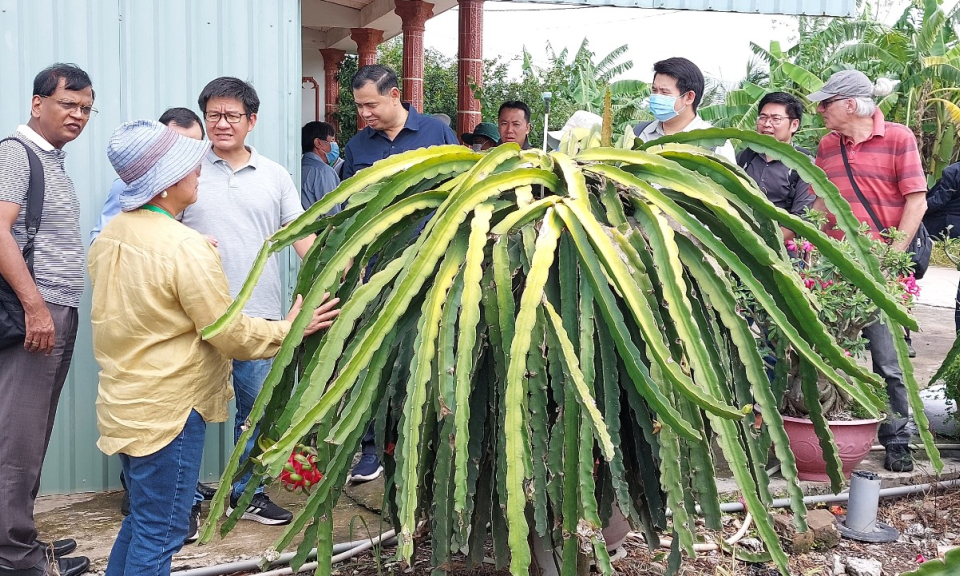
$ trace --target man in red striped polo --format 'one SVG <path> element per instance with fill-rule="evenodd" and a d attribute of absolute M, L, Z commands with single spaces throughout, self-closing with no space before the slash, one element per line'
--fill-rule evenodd
<path fill-rule="evenodd" d="M 886 121 L 873 98 L 890 92 L 892 84 L 875 86 L 864 73 L 854 70 L 844 70 L 833 75 L 820 90 L 809 95 L 807 99 L 817 103 L 817 109 L 830 133 L 821 140 L 815 160 L 850 204 L 854 214 L 860 221 L 869 224 L 873 236 L 879 239 L 882 228 L 895 227 L 903 233 L 903 238 L 893 246 L 900 251 L 905 250 L 918 229 L 926 209 L 926 182 L 915 136 L 907 126 Z M 879 428 L 878 437 L 886 449 L 885 468 L 899 472 L 913 470 L 913 462 L 908 445 L 914 425 L 909 417 L 909 408 L 901 370 L 888 326 L 878 322 L 863 330 L 864 337 L 869 339 L 874 372 L 886 380 L 891 415 Z M 843 233 L 833 229 L 835 219 L 830 215 L 831 234 L 839 238 Z M 821 198 L 814 203 L 814 210 L 827 211 Z M 864 202 L 869 204 L 876 216 L 871 215 Z"/>

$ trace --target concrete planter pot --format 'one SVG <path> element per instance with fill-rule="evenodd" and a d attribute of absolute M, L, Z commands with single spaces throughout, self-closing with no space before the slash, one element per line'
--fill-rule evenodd
<path fill-rule="evenodd" d="M 795 456 L 799 479 L 808 481 L 829 482 L 822 451 L 812 423 L 807 419 L 783 416 L 785 429 L 790 441 L 790 446 Z M 874 442 L 879 421 L 873 419 L 848 421 L 828 421 L 838 447 L 844 477 L 849 479 L 854 468 L 865 458 Z"/>

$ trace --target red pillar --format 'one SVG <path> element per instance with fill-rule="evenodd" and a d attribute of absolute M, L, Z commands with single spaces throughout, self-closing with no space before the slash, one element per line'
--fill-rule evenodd
<path fill-rule="evenodd" d="M 339 133 L 339 126 L 336 115 L 339 109 L 338 103 L 339 89 L 338 72 L 345 55 L 345 51 L 330 48 L 320 49 L 324 62 L 325 88 L 325 104 L 324 117 L 325 121 L 333 125 L 335 130 Z"/>
<path fill-rule="evenodd" d="M 368 28 L 351 28 L 351 38 L 357 44 L 358 58 L 358 67 L 361 67 L 377 63 L 377 47 L 383 40 L 383 31 L 378 29 Z M 357 119 L 357 129 L 362 130 L 366 125 L 362 118 L 358 114 Z"/>
<path fill-rule="evenodd" d="M 423 43 L 425 23 L 433 14 L 433 4 L 419 0 L 396 0 L 395 12 L 402 19 L 403 49 L 403 77 L 402 98 L 422 113 L 423 107 L 424 48 Z"/>
<path fill-rule="evenodd" d="M 483 86 L 483 59 L 482 50 L 483 28 L 483 0 L 459 0 L 458 94 L 457 134 L 472 132 L 481 119 L 481 104 L 475 97 L 471 84 Z"/>
<path fill-rule="evenodd" d="M 351 38 L 357 45 L 359 60 L 358 66 L 361 67 L 377 63 L 377 47 L 383 40 L 383 31 L 371 28 L 351 28 Z"/>

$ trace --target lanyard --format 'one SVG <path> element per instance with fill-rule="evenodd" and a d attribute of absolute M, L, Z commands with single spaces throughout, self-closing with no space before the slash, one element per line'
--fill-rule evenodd
<path fill-rule="evenodd" d="M 141 205 L 141 209 L 150 211 L 165 215 L 171 218 L 174 218 L 172 214 L 162 208 L 155 205 L 150 204 L 146 204 L 142 206 Z"/>

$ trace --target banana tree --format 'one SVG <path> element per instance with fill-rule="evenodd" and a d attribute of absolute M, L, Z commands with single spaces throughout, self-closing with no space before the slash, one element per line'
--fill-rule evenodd
<path fill-rule="evenodd" d="M 559 548 L 563 574 L 573 574 L 589 555 L 605 575 L 613 572 L 600 530 L 616 506 L 654 547 L 662 531 L 674 533 L 673 568 L 683 553 L 694 554 L 694 514 L 703 514 L 707 529 L 720 530 L 720 512 L 712 443 L 719 445 L 771 557 L 784 575 L 788 566 L 766 509 L 772 501 L 764 466 L 771 445 L 782 463 L 798 529 L 805 529 L 804 508 L 793 459 L 753 332 L 737 309 L 734 285 L 739 282 L 769 314 L 800 356 L 878 415 L 885 406 L 872 390 L 877 378 L 847 357 L 817 320 L 815 305 L 787 261 L 779 226 L 799 230 L 877 302 L 890 322 L 916 328 L 916 323 L 884 288 L 877 262 L 865 244 L 855 242 L 856 261 L 849 259 L 820 230 L 773 206 L 737 166 L 689 142 L 631 150 L 566 142 L 574 156 L 502 145 L 482 155 L 460 146 L 433 147 L 386 158 L 348 180 L 267 242 L 235 304 L 203 334 L 209 338 L 237 317 L 269 255 L 312 233 L 319 237 L 303 261 L 297 287 L 309 311 L 328 291 L 342 298 L 342 313 L 329 331 L 303 340 L 307 314 L 300 314 L 278 354 L 238 446 L 243 446 L 259 422 L 261 439 L 245 463 L 236 450 L 224 474 L 225 480 L 252 469 L 254 480 L 220 530 L 224 535 L 234 526 L 259 480 L 277 479 L 296 445 L 314 436 L 323 477 L 274 546 L 279 551 L 300 537 L 295 568 L 317 547 L 320 574 L 331 573 L 332 512 L 367 424 L 372 420 L 386 469 L 386 509 L 397 531 L 399 560 L 410 563 L 415 547 L 428 533 L 435 573 L 442 574 L 456 552 L 471 566 L 481 563 L 489 537 L 497 564 L 518 576 L 530 573 L 534 536 Z M 817 188 L 848 234 L 859 225 L 836 189 L 805 155 L 768 137 L 730 129 L 714 129 L 682 136 L 703 142 L 734 137 L 783 160 Z M 229 482 L 223 481 L 201 538 L 209 541 L 223 512 Z M 762 430 L 743 419 L 756 403 L 764 416 Z M 924 418 L 915 382 L 909 380 L 911 401 L 919 420 Z M 321 217 L 334 205 L 347 202 L 347 209 L 332 217 Z M 926 432 L 927 450 L 937 467 L 942 466 Z"/>

